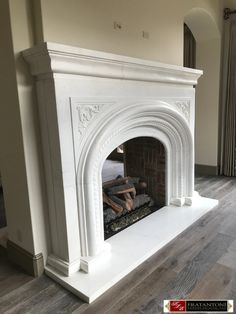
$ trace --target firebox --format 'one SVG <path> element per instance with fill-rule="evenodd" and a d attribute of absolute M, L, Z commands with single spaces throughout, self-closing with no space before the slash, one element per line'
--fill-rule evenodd
<path fill-rule="evenodd" d="M 136 222 L 164 206 L 166 202 L 165 197 L 165 183 L 166 179 L 165 151 L 164 145 L 159 141 L 150 137 L 137 137 L 122 144 L 122 151 L 119 151 L 119 147 L 114 151 L 107 158 L 110 162 L 106 164 L 104 176 L 112 179 L 103 183 L 103 203 L 104 225 L 104 234 L 105 240 Z M 116 166 L 120 163 L 120 168 Z"/>

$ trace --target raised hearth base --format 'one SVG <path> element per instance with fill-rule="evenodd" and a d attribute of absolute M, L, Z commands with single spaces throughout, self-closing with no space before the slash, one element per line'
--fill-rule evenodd
<path fill-rule="evenodd" d="M 148 258 L 162 248 L 186 229 L 197 220 L 217 205 L 219 201 L 207 198 L 197 197 L 194 201 L 192 206 L 184 206 L 180 207 L 170 206 L 166 206 L 149 216 L 143 219 L 126 229 L 112 237 L 106 241 L 111 245 L 111 252 L 106 254 L 100 265 L 99 269 L 91 273 L 86 273 L 82 271 L 75 273 L 69 277 L 64 276 L 56 271 L 51 266 L 46 266 L 46 274 L 52 278 L 85 301 L 90 303 L 100 296 L 106 291 Z"/>

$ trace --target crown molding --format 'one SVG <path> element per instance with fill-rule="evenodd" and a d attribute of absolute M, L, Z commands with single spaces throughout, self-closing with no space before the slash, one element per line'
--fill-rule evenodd
<path fill-rule="evenodd" d="M 190 69 L 179 66 L 166 64 L 147 60 L 124 56 L 92 50 L 91 50 L 53 43 L 47 42 L 23 51 L 23 56 L 30 66 L 31 74 L 42 78 L 45 74 L 56 73 L 99 77 L 130 80 L 156 82 L 161 82 L 188 85 L 196 85 L 198 78 L 204 73 L 200 70 Z"/>

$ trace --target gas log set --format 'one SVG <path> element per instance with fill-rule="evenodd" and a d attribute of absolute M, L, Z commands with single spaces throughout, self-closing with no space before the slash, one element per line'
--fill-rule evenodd
<path fill-rule="evenodd" d="M 104 214 L 104 234 L 106 239 L 146 216 L 150 214 L 154 211 L 158 209 L 155 205 L 154 202 L 150 196 L 146 194 L 147 183 L 138 177 L 126 177 L 118 176 L 116 179 L 103 183 L 103 192 Z"/>

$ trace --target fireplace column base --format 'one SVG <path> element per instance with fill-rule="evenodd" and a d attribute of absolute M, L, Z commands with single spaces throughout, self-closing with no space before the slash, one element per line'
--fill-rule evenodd
<path fill-rule="evenodd" d="M 85 257 L 81 257 L 80 262 L 80 269 L 85 272 L 87 273 L 91 273 L 97 271 L 95 270 L 100 270 L 101 265 L 103 264 L 105 260 L 109 259 L 109 257 L 111 254 L 111 246 L 109 243 L 105 242 L 104 241 L 103 249 L 98 255 L 91 257 L 89 256 Z"/>
<path fill-rule="evenodd" d="M 185 197 L 181 197 L 177 198 L 171 198 L 170 203 L 170 205 L 177 206 L 183 206 L 185 203 Z"/>
<path fill-rule="evenodd" d="M 80 260 L 77 260 L 71 263 L 69 263 L 63 260 L 52 254 L 48 256 L 47 261 L 47 265 L 49 265 L 53 268 L 64 274 L 66 276 L 71 276 L 71 275 L 79 270 L 81 266 L 80 265 Z"/>
<path fill-rule="evenodd" d="M 196 202 L 198 202 L 201 197 L 197 191 L 194 191 L 192 197 L 185 197 L 175 198 L 171 198 L 170 203 L 172 205 L 177 206 L 181 206 L 185 205 L 190 206 L 194 204 Z"/>
<path fill-rule="evenodd" d="M 200 197 L 195 198 L 192 206 L 165 206 L 151 215 L 146 217 L 123 231 L 110 238 L 105 242 L 110 245 L 111 249 L 110 254 L 105 254 L 101 259 L 102 263 L 95 263 L 97 266 L 88 273 L 81 270 L 68 277 L 59 273 L 56 269 L 49 265 L 46 266 L 46 274 L 58 282 L 63 286 L 78 296 L 85 301 L 90 303 L 96 299 L 116 283 L 124 277 L 152 255 L 162 248 L 186 229 L 197 220 L 217 205 L 219 201 L 211 199 Z"/>

